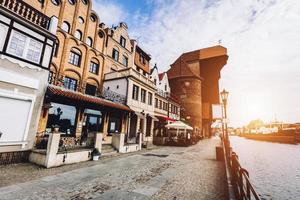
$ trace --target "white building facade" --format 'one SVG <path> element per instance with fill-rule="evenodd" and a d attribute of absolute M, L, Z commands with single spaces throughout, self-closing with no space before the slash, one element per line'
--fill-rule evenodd
<path fill-rule="evenodd" d="M 10 152 L 24 152 L 31 149 L 34 143 L 37 130 L 38 122 L 42 109 L 42 102 L 46 91 L 49 73 L 49 67 L 54 49 L 56 37 L 52 34 L 56 32 L 57 22 L 57 18 L 49 18 L 41 13 L 33 9 L 27 4 L 20 1 L 19 4 L 15 4 L 11 7 L 7 5 L 0 5 L 4 7 L 0 11 L 0 107 L 0 161 Z M 39 20 L 35 20 L 22 12 L 22 16 L 14 11 L 19 9 L 18 6 L 23 6 L 35 14 Z"/>
<path fill-rule="evenodd" d="M 107 90 L 110 90 L 116 93 L 126 96 L 126 103 L 129 108 L 133 111 L 130 115 L 128 119 L 127 139 L 126 139 L 128 143 L 136 141 L 138 137 L 139 133 L 142 133 L 142 141 L 145 146 L 151 145 L 153 140 L 153 135 L 154 121 L 157 120 L 154 115 L 154 98 L 156 90 L 156 86 L 149 76 L 149 68 L 150 56 L 147 54 L 138 46 L 133 42 L 134 46 L 133 56 L 135 55 L 133 64 L 124 69 L 109 73 L 105 74 L 103 87 Z"/>

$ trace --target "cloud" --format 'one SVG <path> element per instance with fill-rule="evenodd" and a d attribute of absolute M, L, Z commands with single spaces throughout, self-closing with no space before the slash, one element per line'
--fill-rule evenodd
<path fill-rule="evenodd" d="M 120 21 L 125 21 L 126 18 L 128 14 L 125 9 L 120 6 L 122 5 L 117 4 L 112 1 L 106 0 L 95 0 L 93 3 L 93 10 L 96 11 L 100 18 L 100 21 L 105 23 L 107 26 L 118 25 Z"/>
<path fill-rule="evenodd" d="M 233 125 L 242 125 L 254 118 L 259 117 L 267 121 L 273 120 L 276 113 L 278 120 L 295 121 L 300 121 L 300 113 L 295 108 L 300 100 L 300 96 L 295 93 L 300 90 L 300 62 L 298 54 L 300 50 L 300 28 L 298 24 L 300 19 L 300 2 L 292 0 L 279 1 L 269 0 L 242 0 L 238 1 L 226 0 L 202 1 L 194 0 L 178 1 L 160 1 L 155 5 L 154 12 L 141 23 L 135 22 L 136 26 L 130 29 L 133 36 L 139 39 L 140 45 L 152 55 L 153 61 L 158 63 L 161 71 L 167 70 L 173 61 L 184 52 L 215 45 L 221 40 L 223 45 L 228 48 L 229 59 L 227 64 L 222 71 L 221 87 L 227 88 L 230 92 L 230 117 Z"/>
<path fill-rule="evenodd" d="M 174 60 L 184 52 L 215 45 L 221 40 L 223 46 L 227 47 L 229 56 L 228 64 L 222 69 L 221 87 L 230 91 L 229 108 L 229 114 L 232 125 L 240 125 L 248 123 L 251 119 L 260 118 L 266 121 L 272 120 L 276 114 L 277 119 L 291 122 L 300 121 L 300 107 L 297 106 L 300 101 L 300 97 L 297 93 L 300 89 L 300 59 L 298 55 L 300 51 L 300 1 L 290 0 L 187 0 L 147 0 L 145 6 L 150 3 L 153 8 L 151 12 L 143 12 L 142 8 L 130 14 L 120 5 L 107 0 L 97 0 L 94 4 L 94 10 L 98 11 L 102 21 L 108 24 L 114 24 L 124 20 L 129 24 L 130 35 L 134 38 L 138 38 L 139 45 L 152 55 L 152 63 L 157 62 L 161 71 L 166 71 Z"/>

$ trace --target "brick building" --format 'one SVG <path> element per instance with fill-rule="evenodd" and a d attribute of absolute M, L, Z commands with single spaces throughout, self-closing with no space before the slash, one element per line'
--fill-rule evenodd
<path fill-rule="evenodd" d="M 210 128 L 212 121 L 212 104 L 219 104 L 219 86 L 218 81 L 220 78 L 220 71 L 226 63 L 228 58 L 227 53 L 227 49 L 221 46 L 215 46 L 207 48 L 201 49 L 183 54 L 171 65 L 171 69 L 167 72 L 171 89 L 174 94 L 179 97 L 179 100 L 182 107 L 181 117 L 187 122 L 193 126 L 195 135 L 210 136 Z"/>
<path fill-rule="evenodd" d="M 127 128 L 127 117 L 130 110 L 121 99 L 105 99 L 116 94 L 103 94 L 102 85 L 106 66 L 106 61 L 110 61 L 111 53 L 106 52 L 111 45 L 112 38 L 106 34 L 116 30 L 106 28 L 104 24 L 100 22 L 98 15 L 92 9 L 92 1 L 86 0 L 68 0 L 64 1 L 58 0 L 46 0 L 42 1 L 32 0 L 24 0 L 28 3 L 47 16 L 56 16 L 58 19 L 58 28 L 56 33 L 57 41 L 56 48 L 52 62 L 50 66 L 49 86 L 45 97 L 43 109 L 40 119 L 38 133 L 42 135 L 50 133 L 53 126 L 60 125 L 60 131 L 66 140 L 66 143 L 71 145 L 78 142 L 76 140 L 87 140 L 94 134 L 100 132 L 105 136 L 110 135 L 114 132 L 124 132 Z"/>

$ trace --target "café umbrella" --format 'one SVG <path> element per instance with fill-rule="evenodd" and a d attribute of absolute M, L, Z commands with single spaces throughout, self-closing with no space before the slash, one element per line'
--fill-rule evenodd
<path fill-rule="evenodd" d="M 188 130 L 192 130 L 194 129 L 190 126 L 181 121 L 176 121 L 176 122 L 169 124 L 168 123 L 165 127 L 169 129 L 181 129 Z"/>

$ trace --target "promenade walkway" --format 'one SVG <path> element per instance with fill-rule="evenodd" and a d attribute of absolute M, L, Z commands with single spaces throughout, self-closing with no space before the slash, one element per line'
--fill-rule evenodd
<path fill-rule="evenodd" d="M 96 162 L 91 166 L 83 167 L 69 171 L 50 176 L 40 177 L 34 180 L 23 183 L 8 186 L 0 188 L 0 199 L 58 199 L 162 199 L 202 199 L 206 200 L 213 199 L 219 200 L 226 199 L 224 164 L 215 160 L 215 146 L 220 142 L 218 138 L 213 138 L 200 141 L 198 144 L 188 147 L 164 147 L 149 151 L 107 159 Z"/>

